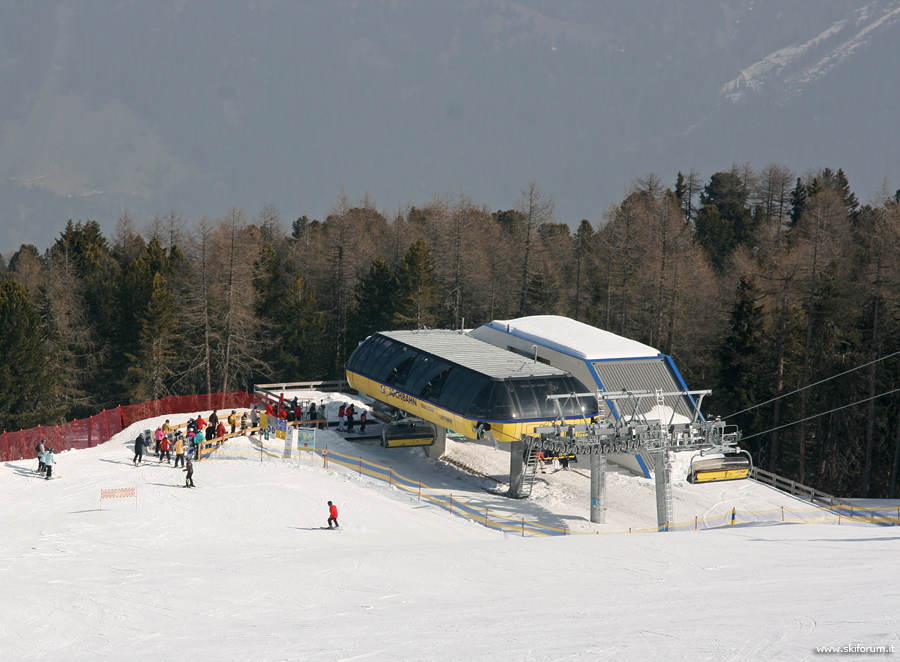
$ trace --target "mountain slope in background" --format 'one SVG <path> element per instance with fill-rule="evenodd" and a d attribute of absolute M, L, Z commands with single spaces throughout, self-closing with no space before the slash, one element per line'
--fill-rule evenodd
<path fill-rule="evenodd" d="M 900 153 L 892 140 L 900 94 L 895 65 L 900 59 L 900 0 L 768 2 L 738 0 L 704 3 L 642 1 L 614 5 L 543 0 L 417 3 L 410 0 L 357 3 L 162 1 L 153 3 L 59 1 L 3 4 L 0 38 L 0 251 L 7 253 L 26 241 L 46 248 L 68 219 L 98 219 L 108 232 L 126 208 L 139 223 L 173 208 L 194 221 L 201 215 L 217 216 L 236 204 L 252 215 L 269 201 L 289 220 L 303 214 L 322 219 L 343 189 L 354 200 L 367 192 L 391 214 L 408 202 L 421 205 L 435 194 L 461 192 L 494 208 L 509 208 L 527 181 L 535 180 L 556 198 L 559 221 L 601 220 L 604 209 L 620 200 L 631 178 L 654 171 L 672 183 L 678 170 L 697 169 L 704 178 L 734 162 L 781 163 L 801 173 L 812 167 L 843 168 L 860 198 L 866 200 L 887 179 L 897 185 Z"/>

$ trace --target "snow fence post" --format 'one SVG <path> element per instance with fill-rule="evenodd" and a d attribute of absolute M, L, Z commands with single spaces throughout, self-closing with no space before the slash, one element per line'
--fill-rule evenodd
<path fill-rule="evenodd" d="M 389 470 L 389 485 L 392 486 L 393 486 L 393 474 L 392 467 L 390 467 Z"/>
<path fill-rule="evenodd" d="M 323 468 L 327 468 L 328 466 L 328 453 L 327 444 L 324 449 L 322 454 L 323 460 Z"/>
<path fill-rule="evenodd" d="M 736 516 L 736 509 L 737 508 L 733 507 L 731 517 L 731 525 L 734 525 Z"/>
<path fill-rule="evenodd" d="M 695 515 L 695 531 L 698 530 L 698 516 Z"/>
<path fill-rule="evenodd" d="M 488 527 L 488 520 L 489 508 L 486 508 L 485 513 L 485 527 Z"/>
<path fill-rule="evenodd" d="M 449 496 L 449 511 L 452 515 L 453 507 L 453 501 L 452 492 Z"/>
<path fill-rule="evenodd" d="M 784 507 L 782 506 L 781 508 L 782 522 L 784 522 Z"/>
<path fill-rule="evenodd" d="M 839 526 L 841 524 L 842 508 L 843 507 L 839 506 L 839 513 L 838 522 Z"/>
<path fill-rule="evenodd" d="M 422 485 L 421 481 L 419 481 L 418 486 L 418 495 L 417 500 L 420 501 L 421 499 L 421 489 Z M 898 508 L 898 521 L 900 521 L 900 508 Z"/>
<path fill-rule="evenodd" d="M 521 525 L 522 533 L 522 537 L 525 537 L 525 527 L 524 518 L 521 518 Z"/>

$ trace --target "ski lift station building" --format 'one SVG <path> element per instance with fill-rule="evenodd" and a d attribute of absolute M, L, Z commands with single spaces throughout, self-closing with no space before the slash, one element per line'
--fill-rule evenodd
<path fill-rule="evenodd" d="M 590 389 L 610 394 L 626 391 L 642 391 L 667 393 L 684 392 L 688 389 L 672 358 L 647 345 L 565 317 L 548 315 L 493 321 L 470 331 L 470 336 L 539 362 L 547 364 L 570 373 Z M 679 395 L 666 395 L 661 406 L 653 397 L 639 400 L 637 411 L 617 411 L 612 403 L 606 415 L 618 419 L 620 415 L 643 415 L 647 420 L 665 423 L 682 423 L 692 420 L 696 406 L 689 394 Z M 639 455 L 611 455 L 608 459 L 640 475 L 650 478 L 651 460 Z"/>

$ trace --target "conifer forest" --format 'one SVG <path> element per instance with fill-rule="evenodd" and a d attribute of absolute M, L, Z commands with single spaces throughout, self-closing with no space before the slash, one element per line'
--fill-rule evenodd
<path fill-rule="evenodd" d="M 462 194 L 435 196 L 426 205 L 385 212 L 367 197 L 355 202 L 341 195 L 323 220 L 286 217 L 271 204 L 252 214 L 233 207 L 221 218 L 189 221 L 174 210 L 139 228 L 126 212 L 118 219 L 113 236 L 104 236 L 96 220 L 69 221 L 51 247 L 23 246 L 0 262 L 0 425 L 8 430 L 56 424 L 112 407 L 174 395 L 251 389 L 254 383 L 339 378 L 354 346 L 372 332 L 391 329 L 471 328 L 492 320 L 542 314 L 564 315 L 647 344 L 673 357 L 690 389 L 713 389 L 703 402 L 704 414 L 739 426 L 757 466 L 838 496 L 896 497 L 900 449 L 900 192 L 881 191 L 876 202 L 860 203 L 840 168 L 798 173 L 772 163 L 760 170 L 740 164 L 702 180 L 698 172 L 681 173 L 670 183 L 653 174 L 635 180 L 625 199 L 605 211 L 598 223 L 556 218 L 553 196 L 534 182 L 524 186 L 513 209 L 494 211 Z"/>

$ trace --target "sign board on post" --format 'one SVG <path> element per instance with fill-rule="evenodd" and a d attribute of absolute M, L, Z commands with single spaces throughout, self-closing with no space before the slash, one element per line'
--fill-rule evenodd
<path fill-rule="evenodd" d="M 297 428 L 297 446 L 298 451 L 306 451 L 311 453 L 315 453 L 315 428 Z"/>
<path fill-rule="evenodd" d="M 100 494 L 100 506 L 102 510 L 102 502 L 104 499 L 119 498 L 135 498 L 135 505 L 137 509 L 136 492 L 136 487 L 130 487 L 126 488 L 121 488 L 101 489 Z"/>

